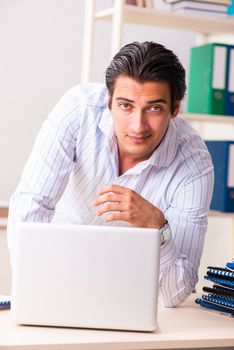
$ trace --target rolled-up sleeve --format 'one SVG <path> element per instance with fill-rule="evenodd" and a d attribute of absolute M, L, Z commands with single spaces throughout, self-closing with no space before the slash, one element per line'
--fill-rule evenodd
<path fill-rule="evenodd" d="M 41 129 L 36 139 L 30 156 L 24 168 L 19 185 L 10 199 L 8 223 L 8 248 L 12 250 L 15 223 L 23 221 L 34 222 L 50 222 L 54 214 L 56 204 L 61 197 L 66 187 L 71 172 L 74 167 L 76 141 L 75 136 L 78 132 L 79 127 L 78 124 L 77 112 L 75 106 L 72 102 L 72 98 L 68 92 L 58 103 L 43 124 Z"/>
<path fill-rule="evenodd" d="M 160 281 L 160 299 L 165 306 L 170 307 L 176 306 L 183 302 L 192 292 L 195 288 L 198 278 L 198 269 L 202 253 L 207 225 L 207 215 L 212 195 L 214 178 L 212 164 L 198 174 L 191 176 L 178 187 L 168 208 L 165 215 L 170 225 L 172 233 L 172 238 L 164 245 L 161 248 Z"/>

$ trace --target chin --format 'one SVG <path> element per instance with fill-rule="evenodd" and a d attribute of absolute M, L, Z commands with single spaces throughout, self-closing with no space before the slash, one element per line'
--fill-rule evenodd
<path fill-rule="evenodd" d="M 139 147 L 137 150 L 137 147 L 133 147 L 135 148 L 130 148 L 127 150 L 125 150 L 129 153 L 128 154 L 133 156 L 140 159 L 138 160 L 140 161 L 145 160 L 149 158 L 152 154 L 154 150 L 139 150 Z"/>

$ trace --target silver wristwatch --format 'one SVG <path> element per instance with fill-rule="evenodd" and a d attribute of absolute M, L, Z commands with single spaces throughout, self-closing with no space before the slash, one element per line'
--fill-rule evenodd
<path fill-rule="evenodd" d="M 171 231 L 168 221 L 166 221 L 166 223 L 160 228 L 161 240 L 161 245 L 162 245 L 171 238 Z"/>

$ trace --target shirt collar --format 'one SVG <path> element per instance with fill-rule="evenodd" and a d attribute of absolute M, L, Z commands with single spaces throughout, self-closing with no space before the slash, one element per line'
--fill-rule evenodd
<path fill-rule="evenodd" d="M 109 142 L 113 139 L 114 135 L 114 129 L 112 116 L 110 111 L 108 107 L 106 106 L 102 112 L 102 114 L 98 124 L 99 129 L 102 131 L 106 138 Z"/>

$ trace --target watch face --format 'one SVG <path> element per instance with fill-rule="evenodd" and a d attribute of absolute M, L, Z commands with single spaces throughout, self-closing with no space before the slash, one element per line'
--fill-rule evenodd
<path fill-rule="evenodd" d="M 167 227 L 165 229 L 164 234 L 165 240 L 169 240 L 171 236 L 171 233 L 169 225 L 167 225 Z"/>
<path fill-rule="evenodd" d="M 161 244 L 162 244 L 169 240 L 171 236 L 171 232 L 170 227 L 168 223 L 167 222 L 161 230 Z"/>

